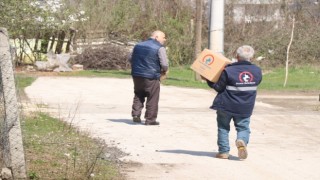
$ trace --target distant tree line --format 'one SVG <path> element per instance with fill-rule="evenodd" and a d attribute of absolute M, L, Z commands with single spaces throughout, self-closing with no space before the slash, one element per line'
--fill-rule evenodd
<path fill-rule="evenodd" d="M 195 0 L 154 0 L 150 1 L 144 0 L 49 0 L 45 1 L 31 0 L 1 0 L 0 5 L 0 24 L 9 30 L 11 38 L 18 38 L 22 40 L 29 38 L 37 38 L 44 45 L 53 38 L 64 39 L 71 36 L 70 28 L 76 31 L 76 38 L 81 39 L 92 38 L 97 31 L 101 32 L 106 40 L 137 41 L 146 39 L 152 31 L 159 29 L 165 32 L 168 39 L 167 44 L 169 57 L 171 65 L 188 65 L 194 60 L 194 21 L 196 13 Z M 233 57 L 235 49 L 242 44 L 248 44 L 253 46 L 262 60 L 259 64 L 269 67 L 283 65 L 286 58 L 286 48 L 290 39 L 290 35 L 293 17 L 295 17 L 296 32 L 293 39 L 291 50 L 291 64 L 319 63 L 320 59 L 319 49 L 320 41 L 320 6 L 317 0 L 297 0 L 292 3 L 285 0 L 261 4 L 246 4 L 239 0 L 229 0 L 225 8 L 225 55 L 229 58 Z M 203 0 L 202 49 L 208 47 L 208 43 L 209 1 Z M 274 16 L 273 11 L 276 7 L 282 19 L 259 18 L 261 14 Z M 242 9 L 243 22 L 235 19 L 241 16 L 237 10 Z M 44 46 L 40 52 L 45 53 L 48 48 Z"/>

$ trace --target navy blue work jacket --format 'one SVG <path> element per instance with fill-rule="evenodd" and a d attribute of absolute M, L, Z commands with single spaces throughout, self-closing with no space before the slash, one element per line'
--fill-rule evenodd
<path fill-rule="evenodd" d="M 157 41 L 151 38 L 147 40 L 139 43 L 134 47 L 132 55 L 131 64 L 132 70 L 131 72 L 132 76 L 138 77 L 142 77 L 150 79 L 160 79 L 161 68 L 160 64 L 160 60 L 158 54 L 159 49 L 163 46 Z"/>
<path fill-rule="evenodd" d="M 208 85 L 212 88 L 216 90 L 218 93 L 213 102 L 211 108 L 217 110 L 221 110 L 225 112 L 234 116 L 247 117 L 251 117 L 255 103 L 256 95 L 258 86 L 262 80 L 262 74 L 261 69 L 257 66 L 253 64 L 248 61 L 241 61 L 230 64 L 226 67 L 216 84 L 209 81 L 207 81 Z"/>

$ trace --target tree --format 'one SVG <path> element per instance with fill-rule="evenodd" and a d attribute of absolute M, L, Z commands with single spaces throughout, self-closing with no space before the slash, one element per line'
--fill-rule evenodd
<path fill-rule="evenodd" d="M 195 39 L 194 55 L 194 59 L 196 59 L 198 55 L 199 55 L 201 51 L 202 37 L 201 38 L 202 30 L 202 14 L 203 0 L 196 0 L 196 16 L 195 31 L 195 35 L 194 39 Z M 201 75 L 195 72 L 195 76 L 196 80 L 201 80 Z"/>
<path fill-rule="evenodd" d="M 39 59 L 41 53 L 47 53 L 49 42 L 51 42 L 50 50 L 52 49 L 53 41 L 49 41 L 51 37 L 55 37 L 57 32 L 58 37 L 63 37 L 62 35 L 70 29 L 75 23 L 88 20 L 87 19 L 85 12 L 80 9 L 70 9 L 68 5 L 69 0 L 48 0 L 44 1 L 34 0 L 2 0 L 0 3 L 0 24 L 8 29 L 11 38 L 16 40 L 16 47 L 18 47 L 20 56 L 18 63 L 22 61 L 23 54 L 29 57 L 28 59 L 34 61 Z M 29 39 L 35 39 L 35 45 L 31 45 Z M 62 52 L 58 48 L 57 53 Z M 41 42 L 41 46 L 39 49 L 38 46 Z M 60 41 L 64 41 L 64 39 L 59 39 Z M 60 43 L 58 47 L 61 47 Z"/>
<path fill-rule="evenodd" d="M 293 40 L 294 34 L 295 22 L 295 18 L 293 15 L 292 22 L 292 28 L 290 40 L 287 48 L 286 64 L 286 68 L 284 69 L 286 69 L 284 85 L 283 86 L 285 87 L 287 83 L 288 76 L 289 62 L 289 56 L 290 48 Z"/>

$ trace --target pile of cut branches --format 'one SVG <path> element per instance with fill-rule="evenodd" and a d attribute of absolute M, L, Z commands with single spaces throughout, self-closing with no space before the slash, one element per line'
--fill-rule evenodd
<path fill-rule="evenodd" d="M 125 70 L 130 68 L 130 64 L 128 60 L 129 51 L 125 48 L 117 45 L 111 44 L 106 44 L 96 48 L 90 47 L 84 50 L 82 54 L 77 55 L 72 61 L 73 64 L 82 64 L 84 68 L 85 69 L 89 69 L 110 70 Z"/>

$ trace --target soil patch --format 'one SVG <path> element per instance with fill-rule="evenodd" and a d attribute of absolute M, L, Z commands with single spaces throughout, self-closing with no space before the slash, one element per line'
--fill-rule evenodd
<path fill-rule="evenodd" d="M 319 92 L 315 91 L 262 91 L 258 93 L 258 96 L 257 101 L 260 101 L 265 103 L 274 105 L 293 110 L 300 111 L 316 111 L 320 112 L 320 96 Z"/>

